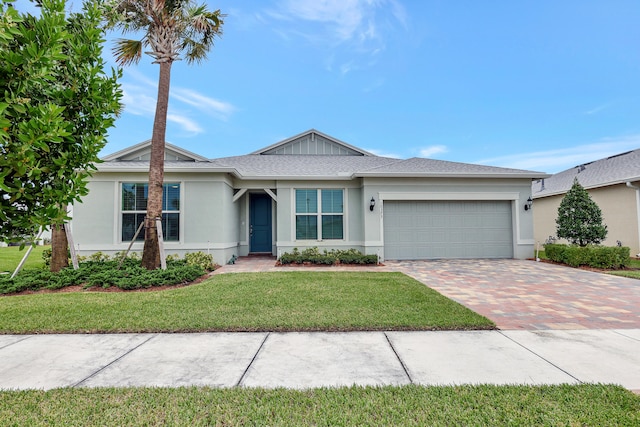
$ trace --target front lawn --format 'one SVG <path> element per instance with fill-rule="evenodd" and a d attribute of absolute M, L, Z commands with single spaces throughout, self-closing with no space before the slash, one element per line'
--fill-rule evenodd
<path fill-rule="evenodd" d="M 27 250 L 26 246 L 23 250 L 20 250 L 18 246 L 12 246 L 8 247 L 0 247 L 0 272 L 13 272 L 23 257 Z M 50 246 L 35 246 L 25 264 L 24 268 L 44 268 L 44 261 L 42 257 L 44 250 L 50 248 Z"/>
<path fill-rule="evenodd" d="M 588 426 L 640 426 L 640 397 L 618 386 L 607 385 L 511 386 L 488 386 L 423 387 L 410 385 L 399 387 L 355 387 L 298 391 L 283 389 L 270 390 L 243 388 L 223 389 L 201 388 L 110 388 L 88 389 L 67 388 L 48 391 L 14 391 L 0 392 L 0 425 L 43 426 L 164 425 L 217 426 L 293 426 L 308 425 L 331 426 L 367 426 L 382 425 L 405 426 L 495 426 L 510 425 L 535 426 L 539 425 Z"/>
<path fill-rule="evenodd" d="M 8 334 L 49 333 L 185 332 L 218 331 L 345 331 L 368 330 L 448 330 L 493 329 L 496 325 L 486 318 L 445 297 L 404 274 L 380 272 L 275 272 L 271 273 L 241 273 L 216 275 L 202 283 L 172 290 L 145 292 L 82 292 L 24 295 L 0 297 L 0 333 Z"/>

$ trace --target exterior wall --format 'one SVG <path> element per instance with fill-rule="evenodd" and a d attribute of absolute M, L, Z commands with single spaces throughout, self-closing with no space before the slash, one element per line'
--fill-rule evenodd
<path fill-rule="evenodd" d="M 212 254 L 216 263 L 225 264 L 233 254 L 238 254 L 239 236 L 239 208 L 237 204 L 232 203 L 233 188 L 229 179 L 222 175 L 190 174 L 165 173 L 165 182 L 177 182 L 181 183 L 180 242 L 165 242 L 165 253 L 183 255 L 188 252 L 202 251 Z M 83 198 L 83 202 L 74 205 L 72 228 L 74 240 L 80 255 L 87 255 L 99 251 L 111 254 L 126 250 L 130 242 L 121 240 L 121 183 L 126 182 L 148 182 L 148 175 L 144 173 L 113 174 L 96 173 L 89 183 L 89 194 Z M 132 247 L 132 252 L 142 252 L 143 242 L 135 242 Z"/>
<path fill-rule="evenodd" d="M 97 172 L 88 184 L 89 194 L 82 199 L 82 203 L 76 203 L 73 207 L 73 219 L 71 226 L 74 242 L 81 255 L 87 255 L 84 251 L 88 250 L 92 252 L 113 249 L 115 230 L 117 223 L 117 206 L 115 202 L 119 201 L 117 185 L 114 181 L 101 181 Z"/>
<path fill-rule="evenodd" d="M 624 183 L 612 186 L 590 189 L 588 192 L 601 209 L 603 216 L 603 223 L 607 224 L 608 232 L 606 240 L 602 242 L 603 245 L 615 246 L 619 240 L 622 245 L 630 247 L 632 256 L 640 253 L 639 224 L 637 190 L 627 187 Z M 542 246 L 549 236 L 556 236 L 556 220 L 559 205 L 565 194 L 535 199 L 533 207 L 535 236 L 536 241 Z M 565 244 L 566 241 L 559 241 Z"/>
<path fill-rule="evenodd" d="M 384 261 L 384 200 L 510 200 L 512 204 L 512 219 L 514 248 L 513 252 L 515 258 L 524 259 L 532 257 L 534 248 L 533 229 L 533 218 L 531 212 L 523 209 L 525 202 L 531 194 L 531 179 L 461 179 L 449 178 L 445 179 L 403 178 L 382 179 L 378 178 L 366 178 L 363 185 L 363 204 L 374 197 L 376 204 L 373 212 L 364 212 L 365 236 L 364 249 L 367 254 L 378 254 Z"/>
<path fill-rule="evenodd" d="M 277 232 L 276 237 L 276 255 L 291 251 L 295 248 L 302 249 L 312 247 L 317 247 L 321 250 L 342 249 L 354 248 L 363 252 L 364 228 L 362 222 L 364 207 L 362 200 L 361 182 L 359 180 L 353 181 L 348 181 L 278 181 L 277 186 L 278 201 L 276 211 Z M 300 188 L 319 189 L 326 188 L 345 189 L 344 195 L 345 199 L 344 210 L 344 240 L 295 240 L 295 190 Z"/>
<path fill-rule="evenodd" d="M 514 258 L 532 257 L 534 248 L 532 212 L 523 210 L 523 205 L 532 192 L 530 179 L 481 179 L 371 178 L 318 181 L 235 181 L 226 174 L 188 173 L 165 173 L 165 182 L 181 182 L 180 242 L 165 242 L 165 253 L 182 255 L 187 252 L 201 251 L 211 253 L 217 263 L 224 264 L 234 255 L 240 256 L 249 254 L 249 196 L 252 192 L 271 193 L 278 199 L 272 203 L 273 254 L 278 255 L 296 248 L 316 247 L 329 250 L 355 248 L 367 254 L 377 254 L 384 260 L 384 202 L 390 200 L 508 200 L 512 202 Z M 76 245 L 82 256 L 98 251 L 113 253 L 126 250 L 129 243 L 121 241 L 121 182 L 147 182 L 147 173 L 101 173 L 97 172 L 89 183 L 90 194 L 81 203 L 74 205 L 74 219 L 72 225 Z M 295 190 L 299 188 L 344 188 L 344 240 L 295 240 Z M 142 251 L 143 242 L 135 242 L 132 251 Z M 374 210 L 370 211 L 369 206 L 372 196 L 376 202 Z"/>

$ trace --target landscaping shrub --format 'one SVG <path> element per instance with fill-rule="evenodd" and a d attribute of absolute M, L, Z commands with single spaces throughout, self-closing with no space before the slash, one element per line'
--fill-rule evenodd
<path fill-rule="evenodd" d="M 606 225 L 602 223 L 602 214 L 600 208 L 592 199 L 588 192 L 581 186 L 576 177 L 571 188 L 563 198 L 558 209 L 558 215 L 556 221 L 557 226 L 556 233 L 559 238 L 564 238 L 574 245 L 585 246 L 592 244 L 599 244 L 605 239 L 608 232 Z"/>
<path fill-rule="evenodd" d="M 186 253 L 184 258 L 187 264 L 193 266 L 199 266 L 203 269 L 209 271 L 213 271 L 215 268 L 212 255 L 200 251 L 198 252 L 190 253 Z"/>
<path fill-rule="evenodd" d="M 546 255 L 550 260 L 575 267 L 582 266 L 587 266 L 595 268 L 610 269 L 620 269 L 630 265 L 630 248 L 626 247 L 588 246 L 565 245 L 559 244 L 548 244 L 544 246 Z"/>
<path fill-rule="evenodd" d="M 114 286 L 127 290 L 158 286 L 182 284 L 195 280 L 206 273 L 206 269 L 199 265 L 190 265 L 184 260 L 175 260 L 167 262 L 167 269 L 150 271 L 141 267 L 139 259 L 125 258 L 118 269 L 120 262 L 117 256 L 112 259 L 104 255 L 97 255 L 94 259 L 80 263 L 78 271 L 68 267 L 57 273 L 52 273 L 47 270 L 36 269 L 24 270 L 12 279 L 8 275 L 0 276 L 0 294 L 6 294 L 20 292 L 25 290 L 58 289 L 74 285 L 94 286 L 106 288 Z"/>
<path fill-rule="evenodd" d="M 305 263 L 331 265 L 336 264 L 377 264 L 378 260 L 377 255 L 365 255 L 356 249 L 323 251 L 321 253 L 317 247 L 304 249 L 301 253 L 297 248 L 293 249 L 291 253 L 284 253 L 280 256 L 279 261 L 281 265 L 294 264 L 301 264 Z"/>

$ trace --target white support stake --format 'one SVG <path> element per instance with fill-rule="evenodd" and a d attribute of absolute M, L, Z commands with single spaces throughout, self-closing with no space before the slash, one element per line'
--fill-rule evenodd
<path fill-rule="evenodd" d="M 120 269 L 123 262 L 126 258 L 132 246 L 136 240 L 138 236 L 144 225 L 144 221 L 142 222 L 141 222 L 130 243 L 127 249 L 122 256 L 120 260 L 118 265 L 118 269 Z"/>
<path fill-rule="evenodd" d="M 158 241 L 159 250 L 160 254 L 161 268 L 162 270 L 166 270 L 166 261 L 164 247 L 163 234 L 161 220 L 158 218 L 156 218 L 156 222 Z"/>
<path fill-rule="evenodd" d="M 19 264 L 11 276 L 12 280 L 22 268 L 31 252 L 33 250 L 33 246 L 31 245 L 30 244 L 25 254 Z M 44 231 L 42 227 L 41 227 L 37 236 L 36 239 L 37 240 L 40 238 Z"/>
<path fill-rule="evenodd" d="M 72 261 L 72 263 L 74 270 L 78 270 L 79 266 L 78 259 L 73 240 L 73 238 L 70 227 L 68 223 L 64 223 L 64 227 L 70 252 Z"/>

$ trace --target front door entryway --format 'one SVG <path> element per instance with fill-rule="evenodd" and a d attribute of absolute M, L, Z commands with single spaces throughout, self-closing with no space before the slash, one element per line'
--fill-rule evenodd
<path fill-rule="evenodd" d="M 250 253 L 272 253 L 272 200 L 270 196 L 266 194 L 250 194 L 250 199 L 249 214 L 250 218 L 249 225 L 249 237 L 250 235 L 249 249 Z"/>

